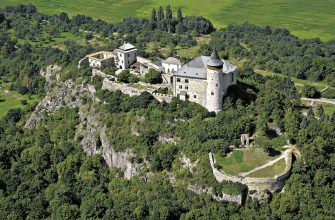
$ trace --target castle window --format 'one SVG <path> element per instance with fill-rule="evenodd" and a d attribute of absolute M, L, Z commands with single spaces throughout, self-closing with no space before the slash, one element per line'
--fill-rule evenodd
<path fill-rule="evenodd" d="M 216 83 L 216 87 L 218 87 L 218 83 Z"/>
<path fill-rule="evenodd" d="M 188 88 L 187 84 L 185 87 L 186 91 Z"/>
<path fill-rule="evenodd" d="M 129 65 L 129 60 L 128 63 Z"/>
<path fill-rule="evenodd" d="M 195 99 L 198 97 L 195 95 L 192 97 Z"/>
<path fill-rule="evenodd" d="M 234 73 L 231 73 L 231 82 L 235 81 L 234 80 Z"/>
<path fill-rule="evenodd" d="M 214 95 L 214 92 L 212 90 L 211 95 Z"/>
<path fill-rule="evenodd" d="M 182 85 L 179 85 L 179 89 L 182 89 Z"/>
<path fill-rule="evenodd" d="M 180 78 L 177 78 L 177 82 L 180 82 L 181 81 Z"/>
<path fill-rule="evenodd" d="M 185 83 L 189 83 L 189 79 L 185 79 Z"/>
<path fill-rule="evenodd" d="M 130 57 L 130 54 L 128 54 L 128 57 Z"/>

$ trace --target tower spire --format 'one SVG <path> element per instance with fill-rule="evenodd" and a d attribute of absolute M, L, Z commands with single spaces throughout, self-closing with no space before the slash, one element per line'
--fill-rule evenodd
<path fill-rule="evenodd" d="M 222 68 L 223 64 L 223 62 L 220 58 L 216 50 L 216 48 L 214 45 L 212 53 L 207 63 L 207 66 L 211 67 Z"/>
<path fill-rule="evenodd" d="M 212 53 L 210 58 L 213 59 L 220 59 L 215 46 L 214 45 Z"/>

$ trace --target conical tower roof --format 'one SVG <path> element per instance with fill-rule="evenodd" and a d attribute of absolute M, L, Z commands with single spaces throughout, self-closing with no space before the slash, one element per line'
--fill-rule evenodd
<path fill-rule="evenodd" d="M 210 57 L 207 63 L 207 66 L 214 67 L 222 67 L 224 63 L 223 62 L 220 58 L 217 52 L 215 46 Z"/>

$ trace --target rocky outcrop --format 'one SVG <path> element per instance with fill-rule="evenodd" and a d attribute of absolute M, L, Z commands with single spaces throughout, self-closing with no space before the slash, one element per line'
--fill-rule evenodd
<path fill-rule="evenodd" d="M 75 138 L 80 141 L 80 143 L 83 149 L 88 155 L 101 154 L 109 166 L 119 168 L 124 171 L 124 176 L 128 179 L 140 173 L 145 164 L 134 164 L 129 161 L 134 155 L 128 150 L 124 152 L 116 152 L 108 142 L 106 131 L 99 120 L 100 114 L 99 112 L 95 112 L 93 107 L 87 108 L 84 100 L 90 99 L 94 102 L 99 101 L 94 96 L 95 91 L 94 87 L 88 84 L 83 84 L 79 85 L 70 80 L 63 82 L 59 82 L 59 73 L 61 68 L 57 66 L 48 66 L 45 70 L 41 70 L 40 74 L 45 78 L 47 95 L 37 106 L 30 118 L 26 121 L 25 126 L 27 128 L 32 128 L 38 124 L 43 117 L 45 113 L 52 113 L 58 111 L 61 107 L 78 108 L 80 122 L 78 126 L 77 126 Z"/>
<path fill-rule="evenodd" d="M 193 173 L 194 167 L 195 169 L 197 165 L 199 161 L 200 160 L 196 160 L 196 161 L 192 163 L 191 159 L 189 158 L 185 155 L 183 155 L 180 159 L 183 164 L 184 169 L 185 168 L 188 168 L 191 173 Z"/>
<path fill-rule="evenodd" d="M 84 105 L 83 99 L 94 99 L 94 94 L 89 90 L 88 85 L 79 85 L 70 80 L 63 82 L 59 82 L 59 73 L 61 68 L 57 66 L 48 66 L 45 71 L 41 70 L 40 73 L 46 80 L 46 84 L 45 88 L 47 93 L 46 97 L 36 106 L 35 110 L 29 119 L 25 122 L 25 128 L 31 128 L 37 125 L 37 124 L 41 119 L 44 112 L 51 113 L 59 110 L 60 108 L 65 106 L 71 108 L 80 107 Z"/>
<path fill-rule="evenodd" d="M 130 150 L 127 150 L 123 152 L 116 152 L 113 148 L 108 142 L 108 141 L 105 129 L 102 129 L 100 133 L 101 147 L 98 151 L 103 157 L 108 165 L 111 167 L 121 168 L 124 172 L 124 177 L 128 179 L 132 178 L 131 177 L 139 175 L 142 171 L 146 165 L 145 163 L 141 164 L 137 164 L 133 163 L 130 162 L 130 159 L 135 156 Z"/>
<path fill-rule="evenodd" d="M 214 193 L 212 187 L 202 187 L 195 185 L 191 185 L 190 183 L 187 187 L 188 190 L 193 192 L 197 194 L 207 193 L 207 194 L 211 195 L 211 196 L 215 201 L 220 202 L 225 201 L 237 203 L 240 205 L 242 204 L 242 196 L 241 194 L 235 195 L 229 195 L 222 192 L 218 194 Z"/>

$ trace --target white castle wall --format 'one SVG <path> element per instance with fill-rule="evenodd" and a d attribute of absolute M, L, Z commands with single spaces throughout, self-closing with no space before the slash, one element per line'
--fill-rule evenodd
<path fill-rule="evenodd" d="M 207 72 L 207 81 L 206 106 L 209 111 L 213 111 L 217 112 L 221 110 L 222 108 L 223 88 L 223 76 L 222 69 L 209 69 L 208 67 Z"/>

